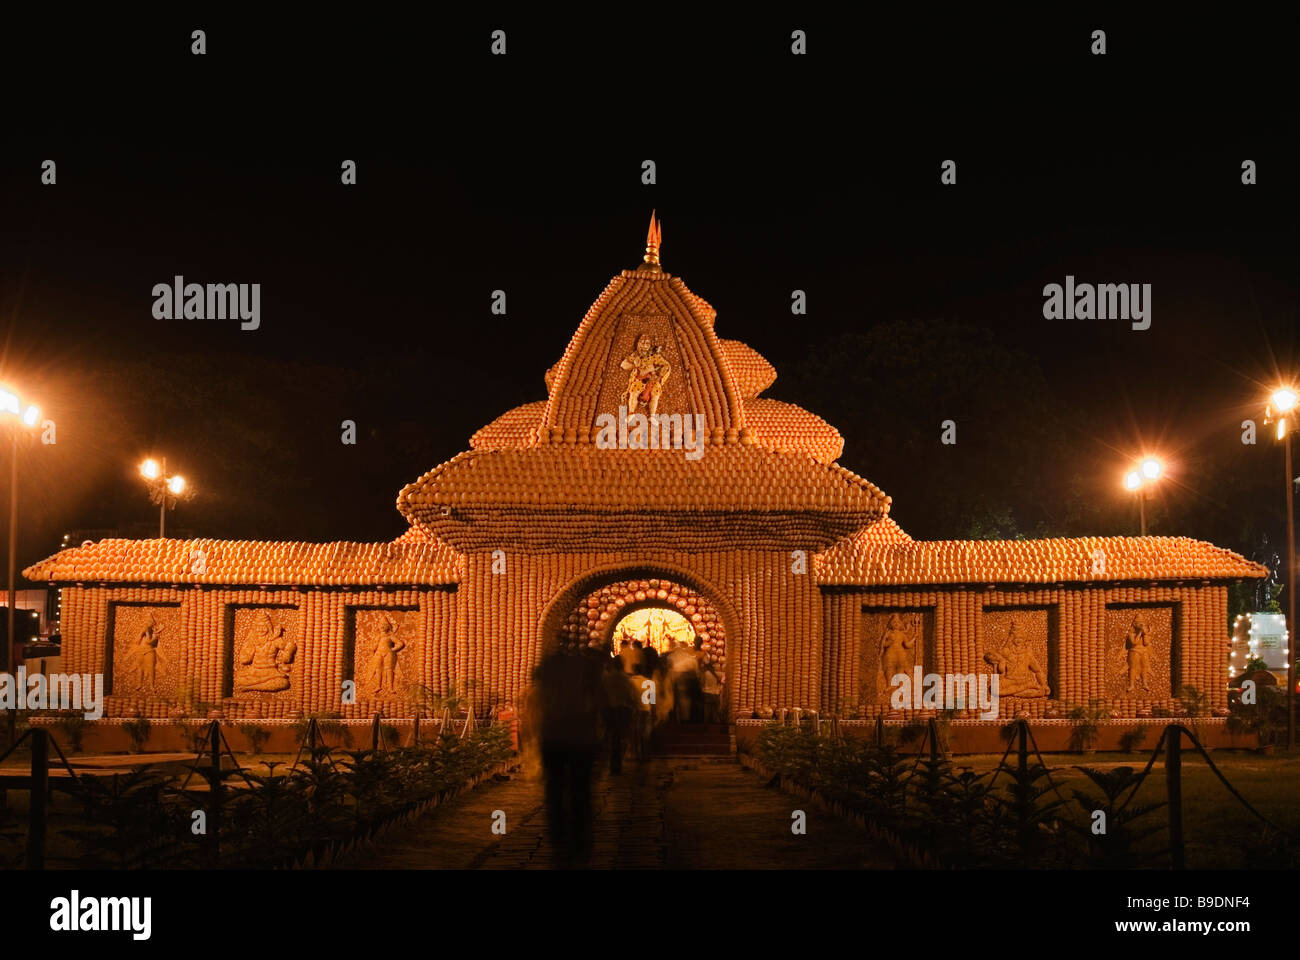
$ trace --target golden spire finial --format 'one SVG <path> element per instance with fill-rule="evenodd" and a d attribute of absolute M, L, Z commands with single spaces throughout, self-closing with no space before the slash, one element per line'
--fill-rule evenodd
<path fill-rule="evenodd" d="M 643 259 L 647 269 L 659 270 L 659 251 L 662 240 L 661 226 L 657 220 L 654 211 L 652 210 L 646 241 L 646 251 Z"/>

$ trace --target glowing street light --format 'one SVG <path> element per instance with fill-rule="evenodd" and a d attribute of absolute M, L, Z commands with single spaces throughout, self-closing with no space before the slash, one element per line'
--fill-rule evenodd
<path fill-rule="evenodd" d="M 1290 414 L 1296 407 L 1298 398 L 1296 391 L 1288 387 L 1281 387 L 1270 396 L 1270 402 L 1266 409 L 1266 423 L 1275 419 L 1277 423 L 1277 439 L 1282 440 L 1288 436 L 1288 418 Z"/>
<path fill-rule="evenodd" d="M 40 416 L 39 407 L 31 404 L 24 406 L 17 393 L 0 385 L 0 419 L 11 420 L 12 442 L 10 489 L 10 515 L 8 545 L 7 609 L 6 614 L 7 633 L 0 656 L 0 673 L 12 673 L 12 660 L 15 626 L 16 588 L 15 584 L 18 508 L 17 502 L 20 425 L 27 428 L 35 426 Z M 8 711 L 9 739 L 12 743 L 16 717 L 16 711 Z"/>
<path fill-rule="evenodd" d="M 1277 438 L 1284 443 L 1284 489 L 1287 524 L 1286 536 L 1287 556 L 1287 577 L 1286 593 L 1288 597 L 1287 636 L 1294 634 L 1296 627 L 1296 605 L 1295 590 L 1297 582 L 1295 556 L 1294 481 L 1291 440 L 1291 432 L 1288 428 L 1288 421 L 1300 398 L 1292 386 L 1282 385 L 1271 394 L 1266 411 L 1266 423 L 1277 420 Z M 1295 748 L 1295 656 L 1290 653 L 1288 644 L 1288 730 L 1287 741 L 1289 750 Z"/>
<path fill-rule="evenodd" d="M 1147 531 L 1145 505 L 1148 496 L 1147 488 L 1152 485 L 1163 475 L 1164 464 L 1158 457 L 1150 456 L 1144 458 L 1124 476 L 1123 484 L 1125 489 L 1136 494 L 1139 503 L 1141 536 L 1145 536 Z"/>
<path fill-rule="evenodd" d="M 158 504 L 160 508 L 159 539 L 165 538 L 165 521 L 167 508 L 174 509 L 180 499 L 185 498 L 192 494 L 184 477 L 179 474 L 168 476 L 165 457 L 160 463 L 156 460 L 150 458 L 143 461 L 139 467 L 140 474 L 146 480 L 151 502 Z"/>

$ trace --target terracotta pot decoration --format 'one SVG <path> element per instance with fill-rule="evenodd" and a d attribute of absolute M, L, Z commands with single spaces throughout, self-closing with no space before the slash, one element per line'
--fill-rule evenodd
<path fill-rule="evenodd" d="M 1227 586 L 1267 575 L 1264 568 L 1211 544 L 1180 537 L 1098 537 L 1017 541 L 914 541 L 890 516 L 892 500 L 884 491 L 836 463 L 846 442 L 836 429 L 808 410 L 762 396 L 775 380 L 776 368 L 747 344 L 718 336 L 716 310 L 661 264 L 662 230 L 653 217 L 641 261 L 612 277 L 538 383 L 538 399 L 506 411 L 471 436 L 467 447 L 401 489 L 396 504 L 409 529 L 393 542 L 284 542 L 109 539 L 61 551 L 23 571 L 27 579 L 63 588 L 63 657 L 70 672 L 111 672 L 107 715 L 168 717 L 185 696 L 219 705 L 209 717 L 296 718 L 323 711 L 357 718 L 413 716 L 412 687 L 440 696 L 470 690 L 485 705 L 521 700 L 543 655 L 590 645 L 613 654 L 624 642 L 700 644 L 701 659 L 716 666 L 735 716 L 769 718 L 777 711 L 900 717 L 877 692 L 881 636 L 868 628 L 874 611 L 896 609 L 923 618 L 919 666 L 925 674 L 999 674 L 1005 686 L 1038 695 L 1002 697 L 999 716 L 1060 717 L 1073 705 L 1103 697 L 1117 717 L 1148 717 L 1156 704 L 1172 708 L 1177 684 L 1194 683 L 1220 717 L 1227 708 Z M 989 611 L 1035 611 L 1049 626 L 1031 650 L 1002 655 L 1005 635 L 985 630 Z M 1111 611 L 1143 610 L 1167 609 L 1177 630 L 1116 631 Z M 493 383 L 493 356 L 462 358 Z M 253 629 L 248 611 L 273 610 L 270 627 Z M 154 631 L 137 614 L 156 610 Z"/>

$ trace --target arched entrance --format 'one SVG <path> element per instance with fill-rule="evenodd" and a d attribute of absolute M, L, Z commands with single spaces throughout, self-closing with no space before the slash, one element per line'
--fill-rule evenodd
<path fill-rule="evenodd" d="M 662 576 L 614 581 L 593 589 L 572 605 L 557 634 L 557 642 L 572 647 L 595 646 L 615 651 L 625 642 L 640 640 L 664 653 L 670 638 L 692 644 L 700 639 L 705 661 L 726 673 L 726 629 L 721 616 L 713 603 L 693 587 Z"/>
<path fill-rule="evenodd" d="M 740 623 L 731 604 L 716 588 L 688 571 L 666 565 L 650 564 L 633 567 L 618 565 L 587 572 L 556 594 L 545 610 L 539 628 L 539 643 L 543 654 L 561 645 L 574 647 L 593 646 L 614 650 L 615 633 L 632 612 L 657 609 L 681 615 L 690 625 L 691 632 L 699 639 L 707 662 L 724 685 L 724 713 L 734 718 L 739 689 L 734 673 L 742 659 Z"/>

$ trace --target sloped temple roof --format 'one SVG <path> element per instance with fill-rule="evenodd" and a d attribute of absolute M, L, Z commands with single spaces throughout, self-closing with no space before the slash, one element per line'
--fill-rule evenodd
<path fill-rule="evenodd" d="M 387 585 L 448 584 L 460 581 L 465 558 L 440 543 L 399 541 L 374 543 L 338 542 L 319 543 L 212 540 L 109 539 L 64 550 L 22 571 L 31 580 L 57 582 L 110 582 L 299 585 Z"/>
<path fill-rule="evenodd" d="M 586 313 L 561 357 L 543 376 L 547 397 L 509 410 L 473 434 L 469 448 L 403 488 L 396 504 L 411 528 L 393 543 L 281 543 L 246 541 L 109 540 L 63 551 L 23 571 L 36 581 L 249 584 L 450 584 L 461 580 L 465 552 L 498 549 L 546 552 L 646 548 L 691 551 L 744 549 L 805 550 L 815 553 L 813 573 L 822 585 L 864 586 L 1253 578 L 1267 575 L 1265 568 L 1210 543 L 1175 537 L 1111 537 L 1025 541 L 914 541 L 888 516 L 891 499 L 876 486 L 837 464 L 845 440 L 833 426 L 795 405 L 760 396 L 777 379 L 773 365 L 744 343 L 716 336 L 716 311 L 659 264 L 660 226 L 653 218 L 642 265 L 616 275 Z M 658 449 L 628 449 L 625 432 L 611 449 L 609 423 L 652 412 L 701 427 Z"/>

